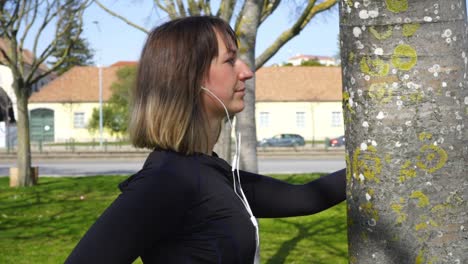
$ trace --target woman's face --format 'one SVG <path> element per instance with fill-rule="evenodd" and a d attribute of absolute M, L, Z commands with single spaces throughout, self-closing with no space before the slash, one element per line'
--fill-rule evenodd
<path fill-rule="evenodd" d="M 237 50 L 228 50 L 221 36 L 217 33 L 216 33 L 218 44 L 218 56 L 212 60 L 207 79 L 204 79 L 203 86 L 217 96 L 225 105 L 230 115 L 236 114 L 244 109 L 245 81 L 253 77 L 253 73 L 244 62 L 237 58 Z M 226 115 L 224 109 L 219 102 L 212 95 L 205 91 L 202 96 L 203 96 L 204 107 L 207 113 L 209 118 L 221 118 Z"/>

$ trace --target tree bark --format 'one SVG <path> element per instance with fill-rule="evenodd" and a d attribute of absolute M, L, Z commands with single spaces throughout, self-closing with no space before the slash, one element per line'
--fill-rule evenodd
<path fill-rule="evenodd" d="M 468 263 L 468 208 L 467 203 L 468 141 L 466 123 L 468 113 L 467 52 L 468 43 L 467 39 L 466 2 L 458 0 L 380 0 L 357 2 L 349 0 L 342 0 L 340 4 L 343 88 L 343 104 L 346 127 L 348 225 L 350 263 L 380 263 Z"/>
<path fill-rule="evenodd" d="M 14 87 L 15 85 L 15 92 L 17 99 L 17 112 L 18 116 L 17 121 L 17 127 L 18 139 L 17 156 L 18 178 L 18 186 L 30 186 L 34 185 L 34 181 L 33 176 L 34 176 L 31 172 L 31 159 L 30 138 L 29 115 L 28 107 L 29 89 L 19 86 L 23 84 L 21 81 L 15 80 Z"/>
<path fill-rule="evenodd" d="M 236 128 L 236 133 L 242 133 L 241 146 L 240 168 L 256 173 L 258 170 L 256 144 L 257 146 L 255 115 L 255 77 L 245 82 L 246 88 L 246 94 L 244 98 L 245 106 L 244 110 L 239 114 L 237 115 Z M 258 26 L 260 22 L 260 17 L 262 5 L 261 1 L 247 0 L 244 5 L 240 13 L 238 21 L 236 23 L 235 30 L 240 42 L 239 49 L 239 56 L 255 73 L 255 46 Z"/>

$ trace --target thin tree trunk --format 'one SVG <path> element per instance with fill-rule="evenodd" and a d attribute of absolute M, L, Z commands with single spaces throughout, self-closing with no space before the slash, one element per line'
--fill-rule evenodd
<path fill-rule="evenodd" d="M 378 0 L 358 2 L 347 0 L 342 0 L 340 5 L 344 111 L 346 124 L 348 181 L 348 231 L 350 263 L 368 264 L 413 263 L 468 263 L 468 208 L 467 203 L 468 141 L 466 125 L 468 108 L 466 10 L 462 0 Z"/>
<path fill-rule="evenodd" d="M 247 81 L 246 84 L 246 89 L 247 93 L 244 99 L 245 101 L 245 109 L 239 114 L 237 116 L 236 132 L 241 134 L 241 149 L 240 164 L 241 168 L 251 172 L 258 172 L 257 159 L 257 147 L 255 112 L 255 78 Z"/>
<path fill-rule="evenodd" d="M 30 137 L 29 117 L 28 104 L 28 97 L 27 93 L 28 89 L 15 89 L 15 91 L 20 91 L 16 93 L 17 99 L 17 112 L 18 116 L 17 121 L 17 131 L 18 135 L 18 139 L 17 156 L 18 178 L 18 186 L 31 186 L 34 184 L 33 177 L 31 170 L 31 160 Z M 16 81 L 14 85 L 20 85 Z"/>
<path fill-rule="evenodd" d="M 236 127 L 236 131 L 242 133 L 241 146 L 241 151 L 240 166 L 244 169 L 253 172 L 258 172 L 257 159 L 257 152 L 256 148 L 257 142 L 256 136 L 255 109 L 255 78 L 246 81 L 246 94 L 244 98 L 245 104 L 245 108 L 241 113 L 237 115 Z M 260 17 L 262 5 L 261 1 L 247 0 L 244 5 L 240 13 L 239 20 L 237 21 L 235 29 L 240 41 L 239 53 L 241 59 L 255 72 L 255 46 L 258 26 L 260 21 Z"/>

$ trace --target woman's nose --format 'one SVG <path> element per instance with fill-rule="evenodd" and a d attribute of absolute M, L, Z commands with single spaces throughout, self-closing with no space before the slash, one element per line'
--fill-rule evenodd
<path fill-rule="evenodd" d="M 247 80 L 252 78 L 253 77 L 253 73 L 251 69 L 250 69 L 246 63 L 241 60 L 239 60 L 239 79 L 242 80 Z"/>

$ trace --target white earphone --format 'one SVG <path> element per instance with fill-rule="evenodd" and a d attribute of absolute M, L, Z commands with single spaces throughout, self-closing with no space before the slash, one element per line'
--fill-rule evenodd
<path fill-rule="evenodd" d="M 255 228 L 256 232 L 256 240 L 255 263 L 259 263 L 259 232 L 258 223 L 251 209 L 247 199 L 242 189 L 240 180 L 239 167 L 240 156 L 241 142 L 241 133 L 239 132 L 235 137 L 235 145 L 236 147 L 234 156 L 233 156 L 231 165 L 232 169 L 231 170 L 233 178 L 233 188 L 235 193 L 239 198 L 243 204 L 250 216 L 250 219 Z M 201 89 L 207 92 L 221 104 L 225 110 L 229 125 L 231 129 L 234 129 L 227 109 L 223 102 L 212 92 L 208 89 L 202 86 L 201 85 Z M 237 191 L 236 182 L 236 178 L 239 185 L 239 189 L 240 195 Z M 237 173 L 234 172 L 237 171 Z"/>

